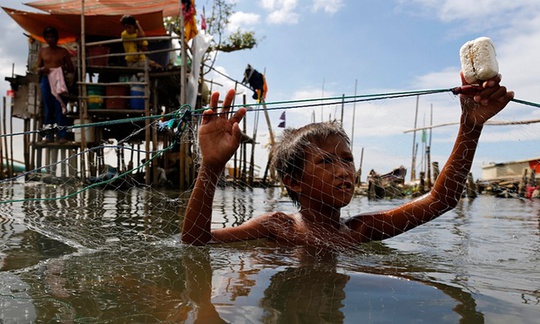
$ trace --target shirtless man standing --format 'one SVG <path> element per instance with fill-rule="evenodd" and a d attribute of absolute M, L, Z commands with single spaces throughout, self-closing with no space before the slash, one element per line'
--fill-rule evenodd
<path fill-rule="evenodd" d="M 44 29 L 43 36 L 48 45 L 41 48 L 37 61 L 38 71 L 40 78 L 40 87 L 44 110 L 44 128 L 51 128 L 54 123 L 59 127 L 58 135 L 58 143 L 65 144 L 67 141 L 66 137 L 67 131 L 64 126 L 68 125 L 63 109 L 65 105 L 59 95 L 55 96 L 51 88 L 51 84 L 49 80 L 49 74 L 57 72 L 63 79 L 63 72 L 74 73 L 74 67 L 68 51 L 64 48 L 57 45 L 59 37 L 58 32 L 54 27 L 48 27 Z M 53 142 L 53 134 L 47 134 L 44 140 L 44 143 Z"/>

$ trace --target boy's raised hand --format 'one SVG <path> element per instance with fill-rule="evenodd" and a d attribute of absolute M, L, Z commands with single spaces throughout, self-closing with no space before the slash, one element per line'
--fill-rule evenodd
<path fill-rule="evenodd" d="M 241 131 L 238 123 L 242 120 L 246 112 L 246 108 L 240 108 L 229 118 L 232 103 L 236 92 L 232 89 L 227 92 L 224 100 L 222 109 L 218 113 L 219 92 L 214 92 L 211 97 L 210 109 L 205 110 L 203 114 L 201 124 L 198 131 L 199 142 L 202 158 L 202 164 L 208 167 L 216 169 L 222 169 L 235 152 L 239 146 L 241 138 Z"/>
<path fill-rule="evenodd" d="M 463 117 L 462 121 L 468 125 L 472 126 L 477 125 L 482 125 L 492 117 L 502 110 L 514 96 L 514 92 L 508 91 L 506 87 L 500 85 L 501 80 L 501 76 L 500 74 L 486 81 L 481 84 L 482 90 L 474 95 L 460 95 L 463 112 Z M 467 85 L 462 72 L 460 73 L 463 85 Z"/>

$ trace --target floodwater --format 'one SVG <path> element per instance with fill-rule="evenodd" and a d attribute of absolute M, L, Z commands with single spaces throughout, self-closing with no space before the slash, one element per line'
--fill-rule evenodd
<path fill-rule="evenodd" d="M 73 195 L 73 189 L 36 183 L 0 185 L 0 195 L 5 203 L 0 204 L 0 323 L 66 322 L 89 323 L 157 322 L 250 323 L 537 323 L 540 316 L 540 200 L 503 199 L 487 196 L 462 200 L 456 209 L 431 222 L 392 239 L 363 245 L 349 251 L 325 252 L 271 246 L 263 241 L 203 247 L 186 246 L 178 242 L 179 216 L 185 203 L 175 192 L 159 192 L 137 188 L 118 190 L 91 189 Z M 235 225 L 264 212 L 274 210 L 292 211 L 295 207 L 275 189 L 243 189 L 226 188 L 218 190 L 214 204 L 214 226 Z M 347 217 L 361 211 L 384 209 L 403 203 L 399 200 L 372 201 L 357 196 L 342 214 Z M 50 199 L 62 196 L 66 199 Z"/>

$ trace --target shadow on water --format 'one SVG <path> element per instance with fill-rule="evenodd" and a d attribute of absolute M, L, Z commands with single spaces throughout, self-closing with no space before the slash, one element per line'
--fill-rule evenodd
<path fill-rule="evenodd" d="M 114 246 L 92 253 L 64 255 L 41 261 L 34 266 L 11 272 L 5 279 L 11 281 L 15 288 L 1 293 L 18 302 L 19 320 L 25 314 L 35 314 L 34 322 L 62 321 L 98 322 L 158 322 L 162 321 L 214 323 L 225 322 L 234 323 L 243 322 L 288 323 L 292 322 L 337 323 L 365 320 L 371 322 L 386 322 L 398 319 L 408 322 L 422 321 L 434 323 L 483 322 L 482 314 L 477 311 L 475 301 L 471 294 L 449 285 L 416 278 L 415 274 L 429 269 L 414 268 L 408 276 L 404 271 L 409 265 L 394 263 L 391 267 L 355 264 L 351 256 L 341 253 L 314 253 L 300 248 L 288 249 L 263 245 L 246 245 L 229 247 L 186 247 L 174 242 L 150 244 L 140 243 L 125 252 L 121 246 Z M 6 319 L 5 308 L 1 308 L 0 317 Z"/>

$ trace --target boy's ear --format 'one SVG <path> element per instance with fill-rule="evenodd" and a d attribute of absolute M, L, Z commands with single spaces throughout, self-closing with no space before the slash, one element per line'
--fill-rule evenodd
<path fill-rule="evenodd" d="M 299 193 L 301 190 L 300 182 L 298 179 L 294 178 L 287 174 L 285 174 L 282 180 L 284 185 L 284 186 L 295 192 Z"/>

